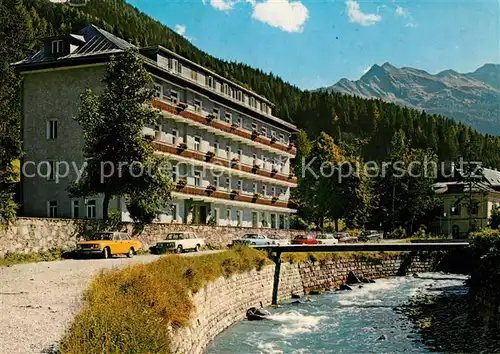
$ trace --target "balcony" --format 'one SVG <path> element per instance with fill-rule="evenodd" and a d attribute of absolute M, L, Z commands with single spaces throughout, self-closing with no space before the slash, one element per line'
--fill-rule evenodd
<path fill-rule="evenodd" d="M 237 191 L 230 191 L 232 192 L 214 190 L 214 189 L 208 187 L 206 188 L 193 186 L 189 185 L 179 184 L 176 187 L 175 192 L 189 195 L 207 197 L 220 199 L 223 200 L 231 200 L 239 202 L 253 203 L 253 204 L 276 207 L 287 208 L 289 209 L 292 206 L 286 201 L 281 201 L 275 197 L 271 198 L 261 197 L 255 197 L 253 193 L 251 194 L 247 194 L 243 192 Z"/>
<path fill-rule="evenodd" d="M 184 102 L 183 106 L 178 105 L 159 99 L 155 99 L 152 106 L 161 110 L 181 117 L 196 123 L 212 127 L 220 131 L 234 135 L 245 139 L 247 144 L 248 143 L 254 142 L 265 146 L 274 150 L 278 150 L 285 153 L 291 157 L 295 157 L 296 151 L 293 143 L 286 145 L 279 142 L 274 138 L 268 138 L 229 124 L 225 123 L 213 118 L 211 115 L 204 116 L 201 112 L 193 112 L 186 110 L 187 105 Z"/>
<path fill-rule="evenodd" d="M 240 162 L 235 163 L 233 160 L 225 159 L 218 157 L 212 152 L 205 153 L 197 151 L 189 150 L 185 148 L 176 147 L 166 143 L 158 141 L 154 141 L 153 144 L 154 148 L 158 151 L 174 155 L 178 155 L 187 158 L 207 163 L 213 164 L 215 169 L 221 166 L 226 166 L 232 170 L 241 171 L 255 175 L 269 178 L 297 185 L 297 177 L 290 175 L 285 175 L 281 174 L 276 171 L 267 171 L 261 168 L 257 168 L 254 166 L 247 165 Z"/>

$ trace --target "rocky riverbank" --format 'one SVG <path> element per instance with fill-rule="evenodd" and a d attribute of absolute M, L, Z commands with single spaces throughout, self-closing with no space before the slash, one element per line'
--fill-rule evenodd
<path fill-rule="evenodd" d="M 500 337 L 497 331 L 487 331 L 473 309 L 468 292 L 468 287 L 464 285 L 445 289 L 430 289 L 429 290 L 444 291 L 438 295 L 428 294 L 416 296 L 397 310 L 409 317 L 413 323 L 416 331 L 421 335 L 421 339 L 424 343 L 435 351 L 449 353 L 500 353 Z"/>

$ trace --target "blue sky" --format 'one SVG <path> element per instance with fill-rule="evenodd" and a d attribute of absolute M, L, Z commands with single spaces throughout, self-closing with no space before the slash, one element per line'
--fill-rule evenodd
<path fill-rule="evenodd" d="M 388 0 L 380 2 L 353 0 L 128 0 L 131 4 L 188 38 L 196 46 L 212 55 L 223 59 L 239 61 L 275 74 L 304 89 L 316 88 L 333 84 L 341 78 L 358 79 L 371 65 L 389 62 L 396 66 L 411 66 L 434 73 L 447 69 L 453 69 L 459 72 L 473 71 L 484 63 L 500 63 L 500 0 L 466 1 L 439 0 L 399 1 Z"/>

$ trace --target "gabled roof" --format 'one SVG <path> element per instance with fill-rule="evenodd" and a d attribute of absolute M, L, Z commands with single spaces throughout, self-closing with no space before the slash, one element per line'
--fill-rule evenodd
<path fill-rule="evenodd" d="M 135 48 L 135 46 L 128 42 L 120 38 L 115 36 L 108 32 L 93 25 L 88 25 L 80 31 L 80 35 L 71 35 L 74 38 L 79 40 L 84 43 L 73 52 L 73 53 L 55 58 L 52 56 L 46 56 L 43 48 L 23 61 L 14 64 L 14 65 L 33 64 L 62 61 L 69 59 L 85 57 L 96 55 L 119 53 L 131 48 Z"/>

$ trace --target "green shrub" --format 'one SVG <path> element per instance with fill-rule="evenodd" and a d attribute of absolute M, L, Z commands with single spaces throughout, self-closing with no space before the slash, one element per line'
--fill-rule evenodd
<path fill-rule="evenodd" d="M 485 256 L 500 256 L 500 230 L 487 229 L 472 234 L 469 240 L 470 246 L 472 250 L 473 254 L 475 258 L 479 258 Z"/>
<path fill-rule="evenodd" d="M 27 263 L 31 263 L 47 261 L 55 261 L 63 259 L 67 255 L 71 253 L 71 251 L 69 251 L 57 248 L 52 248 L 45 251 L 41 251 L 33 253 L 26 253 L 28 254 L 20 253 L 13 253 L 7 252 L 3 258 L 0 258 L 0 266 L 11 266 L 16 264 Z"/>
<path fill-rule="evenodd" d="M 407 237 L 407 234 L 405 229 L 401 227 L 395 229 L 389 233 L 388 238 L 395 239 L 403 239 Z"/>

